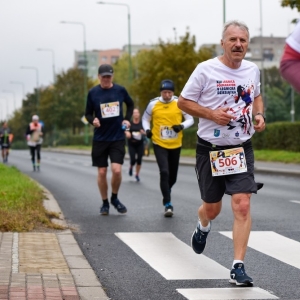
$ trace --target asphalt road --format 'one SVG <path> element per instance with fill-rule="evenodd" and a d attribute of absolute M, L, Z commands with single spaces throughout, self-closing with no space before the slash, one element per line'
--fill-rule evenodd
<path fill-rule="evenodd" d="M 9 164 L 14 165 L 21 171 L 39 182 L 51 192 L 58 202 L 68 223 L 74 228 L 74 235 L 83 252 L 99 278 L 109 297 L 115 300 L 161 299 L 165 300 L 204 299 L 187 296 L 189 292 L 198 289 L 212 290 L 216 295 L 220 290 L 223 295 L 226 288 L 233 287 L 228 283 L 229 273 L 233 258 L 232 243 L 230 236 L 232 228 L 232 215 L 229 196 L 224 196 L 222 212 L 212 224 L 212 229 L 203 255 L 195 255 L 189 247 L 191 235 L 195 228 L 197 220 L 197 210 L 200 203 L 200 196 L 193 167 L 189 166 L 180 166 L 177 183 L 172 190 L 172 200 L 174 207 L 174 218 L 163 218 L 162 197 L 159 188 L 159 177 L 157 164 L 149 162 L 144 162 L 141 173 L 141 182 L 135 182 L 134 178 L 127 175 L 128 161 L 124 161 L 123 180 L 119 195 L 120 200 L 127 206 L 128 211 L 127 215 L 121 215 L 111 206 L 109 216 L 99 216 L 99 209 L 101 202 L 96 182 L 97 169 L 91 166 L 91 159 L 87 156 L 64 154 L 42 151 L 42 159 L 41 172 L 32 172 L 29 151 L 21 151 L 13 150 L 9 158 Z M 291 300 L 300 299 L 300 189 L 299 178 L 295 177 L 268 175 L 256 175 L 257 181 L 266 183 L 264 188 L 252 197 L 252 211 L 253 223 L 249 246 L 245 261 L 247 273 L 254 278 L 254 286 L 264 291 L 272 296 L 243 296 L 233 299 L 272 299 L 286 299 Z M 211 259 L 204 271 L 200 269 L 206 262 L 201 259 Z M 193 268 L 199 265 L 198 271 L 194 272 Z"/>

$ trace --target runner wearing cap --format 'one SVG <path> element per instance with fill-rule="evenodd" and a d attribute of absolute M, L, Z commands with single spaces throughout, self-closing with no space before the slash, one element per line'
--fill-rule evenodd
<path fill-rule="evenodd" d="M 166 217 L 173 217 L 173 205 L 171 202 L 171 189 L 176 182 L 183 135 L 182 130 L 193 125 L 194 121 L 193 117 L 185 113 L 178 108 L 177 103 L 178 97 L 174 95 L 174 84 L 172 80 L 167 79 L 162 81 L 160 86 L 161 96 L 151 100 L 146 109 L 143 115 L 142 124 L 148 138 L 152 138 L 154 152 L 160 172 L 160 187 L 163 197 L 163 204 L 165 208 L 164 215 Z M 152 120 L 152 130 L 150 124 Z"/>
<path fill-rule="evenodd" d="M 122 166 L 124 161 L 125 151 L 125 141 L 124 126 L 130 128 L 130 121 L 133 111 L 134 105 L 133 101 L 124 87 L 113 83 L 113 69 L 111 65 L 105 64 L 101 64 L 98 70 L 98 76 L 100 84 L 92 88 L 88 93 L 86 107 L 85 116 L 89 123 L 94 126 L 94 134 L 92 148 L 92 162 L 93 166 L 98 168 L 98 185 L 101 197 L 103 202 L 100 211 L 100 215 L 108 215 L 110 206 L 108 199 L 108 186 L 107 177 L 108 157 L 110 158 L 112 175 L 111 184 L 111 193 L 110 203 L 116 208 L 119 213 L 126 213 L 127 209 L 118 198 L 118 193 L 122 178 Z M 127 106 L 125 118 L 123 116 L 123 103 Z"/>

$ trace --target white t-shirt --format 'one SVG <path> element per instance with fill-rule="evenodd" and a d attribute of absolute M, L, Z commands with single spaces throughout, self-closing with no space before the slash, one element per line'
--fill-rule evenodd
<path fill-rule="evenodd" d="M 288 45 L 296 51 L 300 53 L 300 22 L 299 20 L 292 34 L 287 37 L 286 42 Z"/>
<path fill-rule="evenodd" d="M 232 120 L 225 126 L 221 126 L 210 120 L 199 117 L 198 129 L 197 133 L 199 137 L 213 144 L 222 146 L 227 145 L 237 145 L 251 138 L 254 133 L 252 118 L 252 107 L 255 97 L 259 96 L 260 92 L 260 73 L 258 67 L 253 63 L 246 60 L 242 61 L 241 66 L 237 69 L 231 69 L 225 65 L 217 58 L 208 60 L 199 64 L 191 75 L 184 88 L 181 94 L 184 98 L 197 102 L 201 106 L 214 110 L 221 107 L 229 107 L 228 113 L 232 114 Z"/>

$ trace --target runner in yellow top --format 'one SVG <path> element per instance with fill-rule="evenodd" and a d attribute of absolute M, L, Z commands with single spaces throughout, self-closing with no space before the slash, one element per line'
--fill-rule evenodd
<path fill-rule="evenodd" d="M 173 213 L 173 206 L 171 202 L 171 187 L 176 183 L 183 133 L 182 135 L 182 130 L 193 125 L 194 121 L 193 117 L 185 113 L 178 108 L 177 103 L 178 97 L 174 96 L 174 84 L 172 80 L 167 79 L 162 81 L 160 86 L 161 96 L 150 101 L 143 115 L 142 124 L 148 138 L 152 138 L 154 152 L 160 172 L 160 186 L 163 197 L 163 204 L 165 207 L 164 217 L 172 217 Z M 152 131 L 150 125 L 152 120 Z"/>

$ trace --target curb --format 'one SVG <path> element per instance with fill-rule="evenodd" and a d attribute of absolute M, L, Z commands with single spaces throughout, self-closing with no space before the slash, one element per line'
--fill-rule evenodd
<path fill-rule="evenodd" d="M 278 168 L 262 167 L 254 167 L 254 172 L 258 174 L 273 174 L 289 176 L 295 176 L 300 177 L 300 163 L 299 166 L 299 171 L 291 169 Z M 59 149 L 49 148 L 45 148 L 44 151 L 54 152 L 61 153 L 69 154 L 82 155 L 90 155 L 90 152 L 86 150 L 69 150 Z M 179 164 L 181 165 L 188 166 L 195 166 L 195 162 L 188 160 L 184 156 L 183 158 L 181 155 Z M 155 158 L 152 154 L 152 156 L 145 156 L 143 157 L 143 161 L 152 162 L 156 162 Z M 128 154 L 126 154 L 124 159 L 128 160 L 129 158 Z"/>
<path fill-rule="evenodd" d="M 61 250 L 75 283 L 80 299 L 85 300 L 108 300 L 110 299 L 105 292 L 98 278 L 82 252 L 70 229 L 65 230 L 56 232 L 57 239 L 59 243 Z M 37 184 L 44 190 L 46 197 L 43 202 L 45 208 L 49 211 L 57 213 L 59 215 L 59 219 L 52 219 L 52 221 L 67 228 L 69 227 L 60 208 L 56 200 L 50 192 L 50 191 L 39 183 Z"/>

